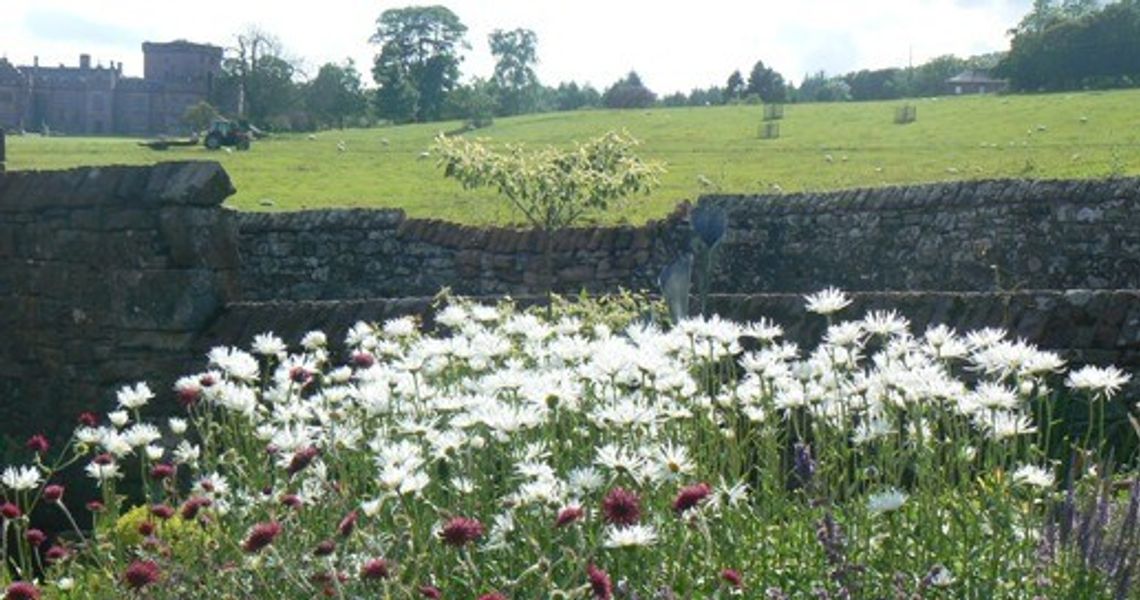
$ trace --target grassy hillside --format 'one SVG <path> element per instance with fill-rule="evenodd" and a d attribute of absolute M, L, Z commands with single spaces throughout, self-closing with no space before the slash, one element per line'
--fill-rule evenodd
<path fill-rule="evenodd" d="M 633 198 L 623 210 L 593 217 L 601 222 L 637 222 L 665 214 L 679 201 L 712 191 L 739 193 L 815 190 L 959 179 L 1023 176 L 1040 178 L 1099 177 L 1115 174 L 1140 175 L 1140 90 L 1029 96 L 918 99 L 918 122 L 902 126 L 891 123 L 897 102 L 787 105 L 779 140 L 761 140 L 758 135 L 762 111 L 760 106 L 741 106 L 542 114 L 500 120 L 476 134 L 496 142 L 564 144 L 623 127 L 644 142 L 643 156 L 667 162 L 668 173 L 652 196 Z M 218 159 L 230 173 L 239 191 L 229 203 L 243 210 L 287 210 L 337 206 L 403 207 L 411 216 L 444 218 L 472 224 L 517 222 L 518 216 L 491 192 L 465 192 L 454 181 L 443 178 L 433 159 L 420 157 L 438 131 L 456 128 L 455 122 L 321 133 L 313 140 L 304 135 L 286 135 L 256 144 L 249 153 L 209 152 L 199 147 L 158 152 L 136 146 L 134 139 L 9 137 L 9 169 L 48 169 L 101 164 L 144 164 L 163 160 Z M 342 139 L 348 151 L 336 149 Z"/>

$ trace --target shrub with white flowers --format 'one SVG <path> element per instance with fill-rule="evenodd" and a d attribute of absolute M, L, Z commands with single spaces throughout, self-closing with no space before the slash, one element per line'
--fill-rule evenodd
<path fill-rule="evenodd" d="M 806 300 L 830 322 L 821 344 L 810 349 L 782 340 L 782 329 L 771 321 L 687 320 L 667 330 L 612 309 L 595 319 L 587 302 L 546 314 L 457 300 L 437 312 L 435 332 L 425 333 L 411 316 L 350 329 L 342 356 L 321 332 L 311 332 L 294 348 L 269 332 L 254 338 L 251 352 L 227 346 L 210 351 L 206 371 L 179 379 L 172 394 L 155 396 L 144 383 L 121 390 L 116 411 L 102 418 L 89 413 L 56 460 L 41 435 L 29 440 L 32 463 L 2 470 L 7 598 L 365 598 L 580 598 L 877 596 L 891 589 L 905 597 L 1087 597 L 1134 590 L 1140 486 L 1114 495 L 1105 480 L 1099 440 L 1059 434 L 1051 408 L 1062 393 L 1090 406 L 1089 435 L 1103 435 L 1103 404 L 1117 401 L 1129 375 L 1114 369 L 1086 367 L 1066 375 L 1060 358 L 990 329 L 963 335 L 941 326 L 915 336 L 906 321 L 889 310 L 844 323 L 835 319 L 850 299 L 831 288 Z M 95 526 L 84 529 L 68 510 L 58 473 L 73 463 L 84 469 L 99 491 L 86 501 Z M 37 505 L 63 512 L 76 531 L 50 542 L 26 517 Z M 1061 465 L 1051 459 L 1070 454 L 1078 458 Z"/>

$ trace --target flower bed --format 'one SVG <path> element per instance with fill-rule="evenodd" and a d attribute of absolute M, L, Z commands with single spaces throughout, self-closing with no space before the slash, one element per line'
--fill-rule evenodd
<path fill-rule="evenodd" d="M 143 384 L 122 389 L 118 409 L 105 416 L 88 415 L 56 460 L 42 437 L 28 441 L 35 462 L 3 471 L 5 547 L 12 578 L 6 598 L 115 598 L 530 598 L 903 597 L 1134 596 L 1140 487 L 1120 484 L 1103 450 L 1106 408 L 1129 377 L 1112 368 L 1083 367 L 1066 375 L 1060 358 L 988 329 L 963 335 L 939 326 L 915 336 L 896 314 L 876 312 L 854 321 L 833 321 L 848 303 L 842 292 L 827 290 L 808 298 L 808 307 L 830 321 L 822 343 L 808 350 L 782 341 L 778 324 L 694 319 L 665 330 L 602 304 L 538 313 L 454 301 L 436 314 L 436 333 L 423 333 L 411 317 L 351 328 L 344 365 L 333 361 L 324 333 L 310 332 L 295 349 L 269 333 L 255 338 L 250 352 L 224 346 L 210 352 L 208 370 L 179 380 L 173 395 L 185 414 L 160 421 L 145 417 L 155 395 Z M 39 504 L 66 511 L 59 470 L 80 463 L 102 492 L 89 503 L 96 527 L 50 543 L 25 517 Z M 1053 410 L 1061 398 L 1088 411 L 1079 427 L 1059 428 Z"/>

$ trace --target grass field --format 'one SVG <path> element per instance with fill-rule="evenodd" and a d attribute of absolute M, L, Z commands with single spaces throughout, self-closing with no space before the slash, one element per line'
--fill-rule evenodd
<path fill-rule="evenodd" d="M 494 141 L 561 145 L 622 127 L 644 142 L 642 156 L 666 162 L 668 172 L 651 196 L 635 198 L 620 210 L 592 217 L 599 222 L 639 222 L 666 214 L 677 202 L 713 191 L 736 193 L 817 190 L 948 180 L 1020 176 L 1039 178 L 1077 178 L 1140 174 L 1140 90 L 1025 96 L 996 96 L 916 100 L 918 122 L 906 125 L 892 124 L 894 110 L 901 102 L 787 105 L 779 140 L 762 140 L 758 135 L 762 112 L 760 106 L 740 106 L 541 114 L 500 120 L 476 134 Z M 283 135 L 256 144 L 250 153 L 209 152 L 199 147 L 158 152 L 136 146 L 136 139 L 9 137 L 8 169 L 55 169 L 81 165 L 144 164 L 167 160 L 206 159 L 222 162 L 239 190 L 228 204 L 243 210 L 289 210 L 326 207 L 401 207 L 415 217 L 434 217 L 474 224 L 518 222 L 519 215 L 490 191 L 470 192 L 444 177 L 433 159 L 419 158 L 438 132 L 456 128 L 456 122 L 371 129 L 320 132 L 313 141 L 305 135 Z M 343 140 L 348 151 L 338 152 L 337 143 Z"/>

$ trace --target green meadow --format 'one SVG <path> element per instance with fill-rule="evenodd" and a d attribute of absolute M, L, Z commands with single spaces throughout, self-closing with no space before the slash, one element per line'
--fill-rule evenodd
<path fill-rule="evenodd" d="M 780 193 L 994 177 L 1085 178 L 1140 174 L 1140 90 L 1039 95 L 917 99 L 909 102 L 917 107 L 917 122 L 904 125 L 893 124 L 894 112 L 904 101 L 857 103 L 787 105 L 778 139 L 760 139 L 763 110 L 759 105 L 638 110 L 594 110 L 497 119 L 493 126 L 468 135 L 486 138 L 493 144 L 564 145 L 623 128 L 642 141 L 642 156 L 664 162 L 668 171 L 651 195 L 630 199 L 623 207 L 590 218 L 604 223 L 639 222 L 667 214 L 677 203 L 707 193 Z M 228 204 L 240 210 L 275 211 L 338 207 L 400 207 L 413 217 L 432 217 L 473 224 L 517 223 L 521 217 L 491 191 L 467 191 L 443 176 L 433 157 L 423 155 L 439 132 L 457 129 L 459 123 L 449 122 L 352 130 L 280 135 L 255 143 L 252 152 L 212 152 L 199 147 L 155 151 L 136 145 L 137 139 L 11 136 L 8 148 L 8 169 L 59 169 L 82 165 L 145 164 L 170 160 L 217 160 L 226 167 L 238 191 Z"/>

